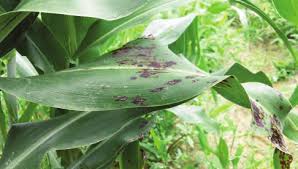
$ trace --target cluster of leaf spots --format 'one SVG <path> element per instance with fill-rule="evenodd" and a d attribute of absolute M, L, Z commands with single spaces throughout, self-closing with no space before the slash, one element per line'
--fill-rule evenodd
<path fill-rule="evenodd" d="M 287 145 L 286 147 L 285 141 L 282 134 L 281 124 L 280 122 L 274 114 L 270 119 L 271 125 L 270 139 L 273 144 L 277 145 L 278 148 L 284 152 L 285 152 L 289 151 L 287 149 Z"/>
<path fill-rule="evenodd" d="M 133 98 L 129 99 L 129 97 L 127 96 L 115 96 L 113 97 L 114 101 L 119 102 L 126 102 L 130 100 L 131 100 L 131 104 L 132 103 L 136 105 L 143 106 L 145 105 L 145 101 L 148 100 L 140 96 L 131 97 Z"/>
<path fill-rule="evenodd" d="M 293 160 L 293 159 L 292 155 L 286 153 L 281 151 L 279 151 L 279 155 L 280 163 L 282 169 L 289 169 L 291 164 Z"/>
<path fill-rule="evenodd" d="M 268 137 L 272 144 L 273 144 L 280 150 L 284 152 L 287 152 L 288 150 L 284 140 L 281 127 L 281 123 L 279 119 L 274 115 L 269 114 L 264 111 L 262 107 L 258 105 L 256 101 L 250 100 L 253 117 L 253 124 L 262 129 L 268 134 Z"/>

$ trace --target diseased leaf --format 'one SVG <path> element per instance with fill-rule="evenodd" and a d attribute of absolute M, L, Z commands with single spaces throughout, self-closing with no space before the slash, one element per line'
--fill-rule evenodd
<path fill-rule="evenodd" d="M 133 13 L 133 14 L 123 18 L 113 21 L 108 21 L 100 20 L 94 23 L 88 32 L 84 40 L 76 53 L 76 57 L 79 58 L 84 59 L 84 57 L 97 56 L 100 54 L 98 48 L 98 46 L 102 45 L 106 40 L 117 33 L 141 24 L 147 24 L 148 20 L 158 13 L 171 9 L 175 8 L 193 1 L 194 0 L 149 0 L 148 3 L 138 10 Z"/>
<path fill-rule="evenodd" d="M 280 151 L 279 149 L 275 149 L 274 153 L 273 158 L 274 169 L 288 169 L 292 168 L 290 166 L 293 160 L 292 154 L 291 156 L 290 154 Z"/>
<path fill-rule="evenodd" d="M 172 19 L 163 19 L 155 20 L 149 24 L 145 31 L 143 36 L 148 38 L 153 37 L 151 38 L 156 38 L 163 44 L 167 45 L 172 43 L 176 41 L 189 26 L 192 22 L 195 17 L 194 13 L 189 15 L 184 17 Z"/>
<path fill-rule="evenodd" d="M 32 102 L 39 103 L 53 107 L 81 111 L 96 111 L 111 110 L 138 107 L 155 107 L 167 105 L 185 101 L 194 97 L 226 78 L 225 76 L 210 76 L 201 72 L 185 59 L 177 56 L 170 51 L 165 45 L 160 44 L 157 40 L 143 39 L 139 39 L 128 44 L 122 48 L 104 56 L 96 62 L 79 66 L 78 67 L 54 73 L 39 76 L 20 78 L 1 78 L 0 83 L 0 88 L 4 91 L 11 94 L 28 100 Z M 176 95 L 176 91 L 182 94 Z"/>

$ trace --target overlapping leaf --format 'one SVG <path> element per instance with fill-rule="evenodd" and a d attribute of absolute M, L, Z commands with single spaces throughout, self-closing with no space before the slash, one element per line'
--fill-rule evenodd
<path fill-rule="evenodd" d="M 133 119 L 142 115 L 147 111 L 143 109 L 108 111 L 102 112 L 72 112 L 66 115 L 43 122 L 22 124 L 13 125 L 9 133 L 7 143 L 4 150 L 2 158 L 0 161 L 0 169 L 34 169 L 39 168 L 40 161 L 45 153 L 51 149 L 53 150 L 62 149 L 67 149 L 95 143 L 110 137 Z"/>
<path fill-rule="evenodd" d="M 273 0 L 274 4 L 276 8 L 280 14 L 282 16 L 291 22 L 297 25 L 298 27 L 298 1 L 296 0 Z"/>
<path fill-rule="evenodd" d="M 138 119 L 133 121 L 111 137 L 96 146 L 91 149 L 81 158 L 76 162 L 69 167 L 68 169 L 87 169 L 91 168 L 104 169 L 108 166 L 110 166 L 113 161 L 114 161 L 118 154 L 127 144 L 139 139 L 143 137 L 148 131 L 152 125 L 152 123 L 147 121 L 147 120 L 142 119 Z"/>

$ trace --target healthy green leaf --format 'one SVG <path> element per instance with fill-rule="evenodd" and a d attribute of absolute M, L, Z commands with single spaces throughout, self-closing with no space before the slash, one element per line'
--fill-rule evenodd
<path fill-rule="evenodd" d="M 197 124 L 201 124 L 206 131 L 215 132 L 219 131 L 220 124 L 208 117 L 202 108 L 198 106 L 189 105 L 183 104 L 184 105 L 179 105 L 179 106 L 168 109 L 171 113 L 172 112 L 179 117 L 184 121 L 188 123 Z"/>
<path fill-rule="evenodd" d="M 44 72 L 49 73 L 49 72 L 53 72 L 56 70 L 61 70 L 67 68 L 67 58 L 69 58 L 67 52 L 53 36 L 49 30 L 43 23 L 38 20 L 36 20 L 36 21 L 32 27 L 27 33 L 25 37 L 25 39 L 17 48 L 18 52 L 23 55 L 28 57 L 31 62 L 38 68 Z"/>
<path fill-rule="evenodd" d="M 125 125 L 133 119 L 142 115 L 146 112 L 144 109 L 131 109 L 129 110 L 124 110 L 100 112 L 71 112 L 65 115 L 43 122 L 29 123 L 17 124 L 13 125 L 8 135 L 8 139 L 0 163 L 0 169 L 37 169 L 43 156 L 48 150 L 67 149 L 92 144 L 111 137 L 115 133 L 116 133 Z M 91 129 L 90 126 L 94 126 Z"/>
<path fill-rule="evenodd" d="M 68 169 L 87 169 L 92 168 L 101 169 L 105 169 L 105 167 L 111 165 L 111 164 L 115 159 L 120 152 L 127 144 L 137 140 L 143 137 L 148 131 L 151 127 L 152 123 L 147 121 L 147 120 L 140 118 L 141 119 L 137 119 L 130 122 L 124 127 L 119 131 L 112 136 L 91 149 L 83 156 L 76 162 L 69 167 Z"/>
<path fill-rule="evenodd" d="M 83 0 L 71 1 L 73 0 L 52 0 L 48 1 L 40 0 L 22 0 L 18 5 L 12 12 L 38 12 L 47 13 L 60 14 L 77 16 L 81 16 L 97 18 L 108 20 L 114 20 L 130 14 L 137 9 L 145 4 L 146 4 L 147 0 L 120 0 L 122 1 L 116 0 L 90 0 L 87 2 Z"/>
<path fill-rule="evenodd" d="M 283 17 L 289 21 L 297 25 L 298 27 L 298 0 L 273 0 L 273 2 L 277 10 L 280 14 Z"/>

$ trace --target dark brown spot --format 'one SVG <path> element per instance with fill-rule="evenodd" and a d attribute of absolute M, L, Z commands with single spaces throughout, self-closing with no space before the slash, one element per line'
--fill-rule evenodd
<path fill-rule="evenodd" d="M 287 151 L 287 147 L 286 146 L 285 141 L 282 134 L 280 123 L 276 116 L 273 116 L 271 119 L 271 133 L 270 138 L 271 142 L 281 149 L 281 150 L 286 151 Z"/>
<path fill-rule="evenodd" d="M 137 97 L 134 97 L 132 103 L 138 105 L 142 105 L 140 106 L 146 105 L 143 103 L 147 100 L 146 99 L 139 96 L 135 96 Z"/>
<path fill-rule="evenodd" d="M 196 79 L 192 80 L 192 83 L 195 83 L 201 81 L 199 79 Z"/>
<path fill-rule="evenodd" d="M 169 62 L 165 62 L 163 66 L 164 68 L 171 67 L 174 65 L 178 64 L 177 63 L 173 61 L 167 61 Z"/>
<path fill-rule="evenodd" d="M 139 72 L 140 73 L 140 77 L 144 78 L 148 78 L 159 73 L 159 72 L 153 70 L 145 69 Z"/>
<path fill-rule="evenodd" d="M 136 80 L 138 78 L 134 76 L 135 77 L 131 77 L 130 80 Z"/>
<path fill-rule="evenodd" d="M 163 91 L 165 88 L 166 87 L 157 87 L 159 88 L 152 89 L 149 91 L 154 93 Z"/>
<path fill-rule="evenodd" d="M 127 101 L 128 97 L 126 96 L 118 96 L 114 97 L 114 100 L 117 101 L 122 101 L 120 102 L 124 101 Z"/>
<path fill-rule="evenodd" d="M 279 110 L 283 111 L 281 110 L 283 110 L 283 106 L 281 104 L 279 107 Z"/>
<path fill-rule="evenodd" d="M 157 68 L 161 68 L 162 66 L 159 62 L 153 61 L 154 62 L 149 62 L 151 63 L 147 66 Z"/>
<path fill-rule="evenodd" d="M 170 81 L 169 81 L 165 84 L 172 86 L 177 84 L 183 81 L 179 79 L 175 79 Z"/>
<path fill-rule="evenodd" d="M 191 75 L 189 76 L 185 76 L 185 79 L 193 79 L 199 76 L 197 75 Z"/>
<path fill-rule="evenodd" d="M 114 57 L 120 57 L 129 53 L 129 51 L 133 48 L 129 47 L 123 47 L 123 48 L 116 50 L 112 52 Z"/>

